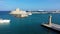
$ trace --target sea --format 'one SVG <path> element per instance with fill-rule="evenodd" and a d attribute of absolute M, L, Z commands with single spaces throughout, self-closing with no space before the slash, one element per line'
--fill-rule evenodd
<path fill-rule="evenodd" d="M 49 14 L 51 13 L 45 14 L 33 14 L 27 17 L 23 18 L 18 18 L 10 14 L 9 15 L 10 11 L 0 11 L 0 19 L 10 19 L 11 20 L 10 23 L 4 24 L 6 23 L 2 23 L 2 25 L 0 22 L 0 34 L 59 34 L 59 33 L 50 29 L 48 29 L 44 27 L 40 26 L 44 23 L 48 23 L 49 21 L 49 16 L 52 15 L 52 23 L 60 24 L 60 14 Z"/>

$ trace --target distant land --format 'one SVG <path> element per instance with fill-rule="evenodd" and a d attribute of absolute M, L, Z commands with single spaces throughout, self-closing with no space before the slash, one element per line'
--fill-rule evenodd
<path fill-rule="evenodd" d="M 52 13 L 60 13 L 60 11 L 25 11 L 28 12 L 32 12 L 34 14 L 41 14 Z M 8 14 L 12 11 L 0 11 L 0 14 Z"/>

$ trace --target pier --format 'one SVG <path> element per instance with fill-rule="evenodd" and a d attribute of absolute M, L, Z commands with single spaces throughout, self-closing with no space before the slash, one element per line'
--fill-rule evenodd
<path fill-rule="evenodd" d="M 51 19 L 52 21 L 52 16 L 50 15 L 48 24 L 43 24 L 41 25 L 47 28 L 49 28 L 53 30 L 58 31 L 60 32 L 60 25 L 52 23 Z"/>

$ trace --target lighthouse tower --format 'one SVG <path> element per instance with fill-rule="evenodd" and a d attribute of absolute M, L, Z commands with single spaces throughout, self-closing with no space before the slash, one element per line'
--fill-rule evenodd
<path fill-rule="evenodd" d="M 16 11 L 20 11 L 18 7 L 16 10 Z"/>
<path fill-rule="evenodd" d="M 52 21 L 50 20 L 52 20 L 52 16 L 50 14 L 49 19 L 49 25 L 51 26 L 52 25 Z"/>

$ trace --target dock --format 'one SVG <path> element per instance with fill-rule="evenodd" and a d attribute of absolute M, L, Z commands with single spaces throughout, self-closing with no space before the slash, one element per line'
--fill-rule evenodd
<path fill-rule="evenodd" d="M 42 24 L 42 26 L 52 29 L 56 31 L 60 31 L 60 25 L 52 23 L 52 25 L 51 26 L 47 24 Z"/>
<path fill-rule="evenodd" d="M 47 28 L 49 28 L 53 30 L 58 31 L 60 32 L 60 25 L 58 24 L 52 23 L 51 18 L 52 20 L 52 16 L 50 15 L 48 24 L 43 24 L 41 25 Z"/>

